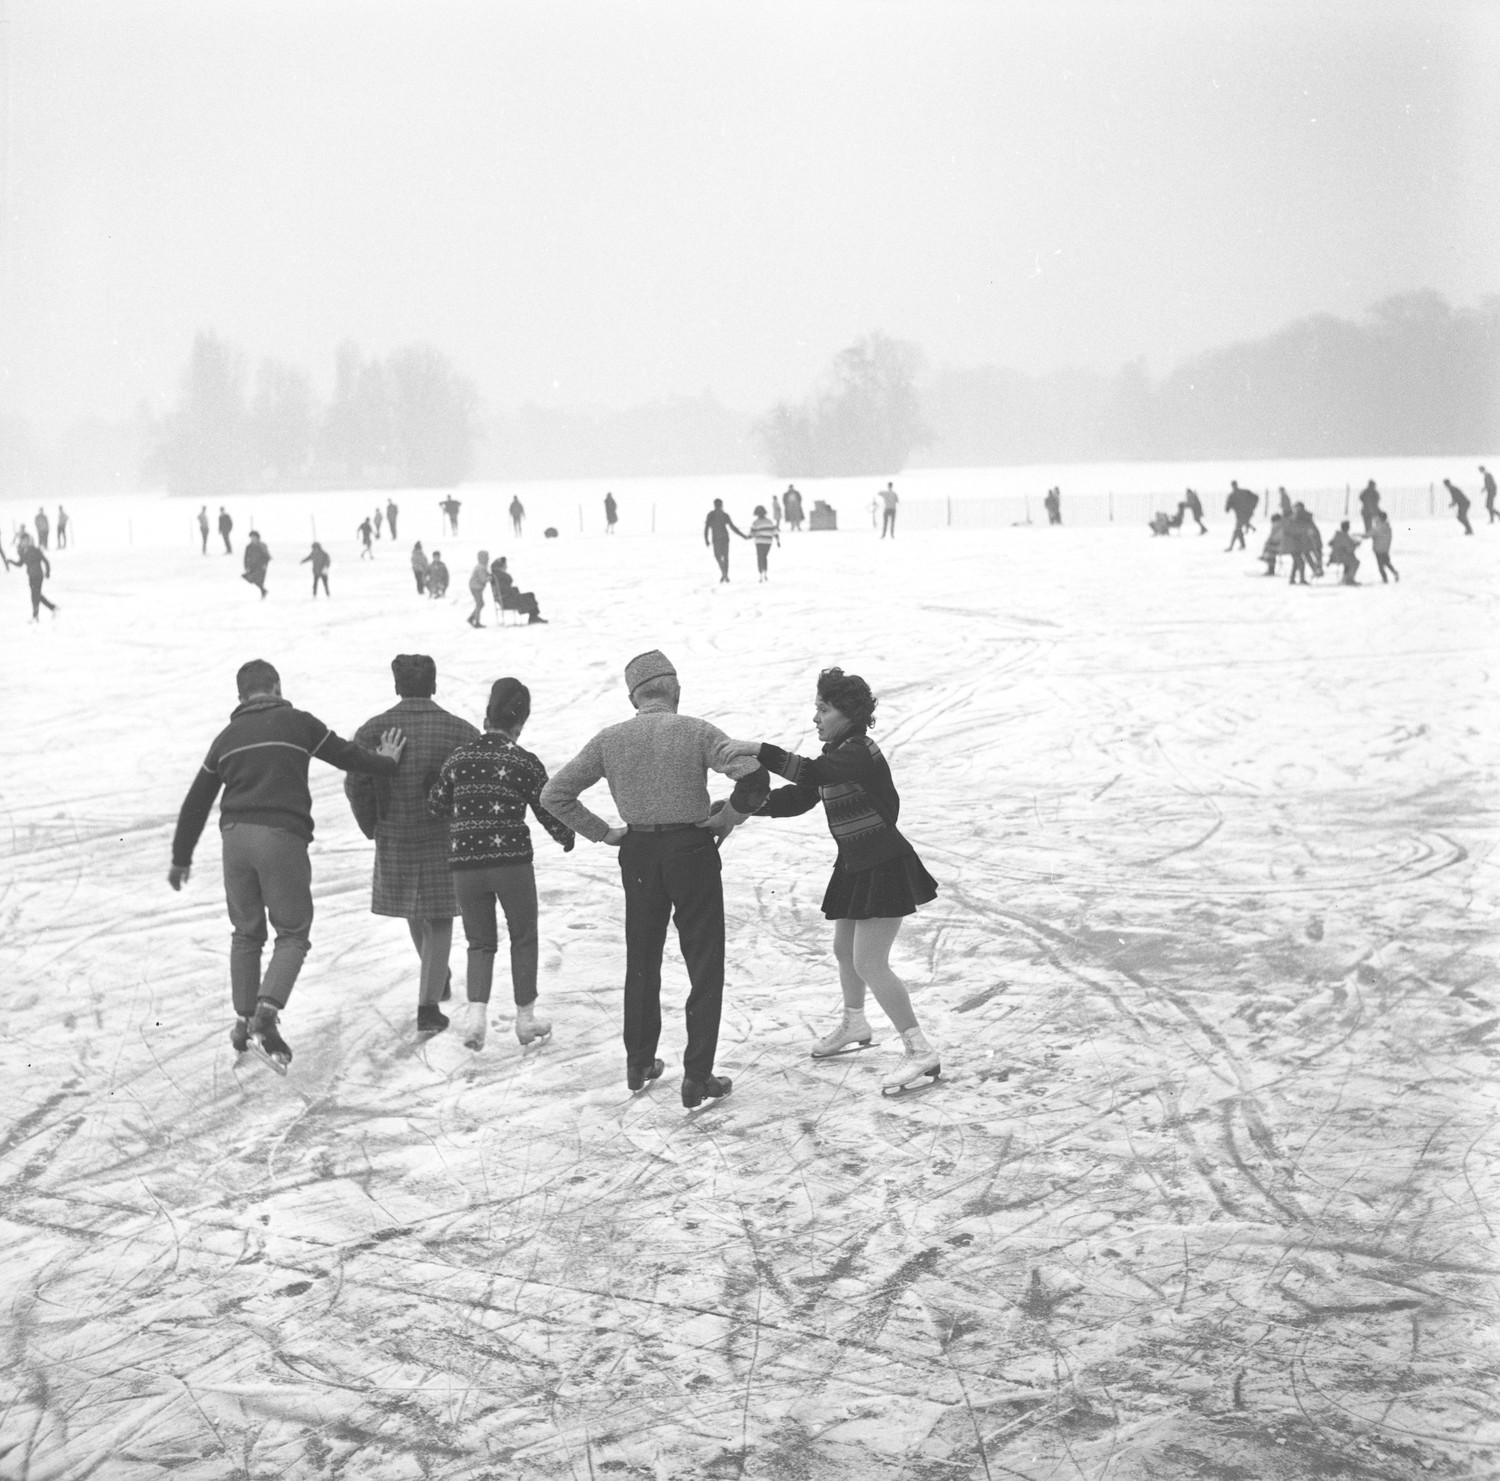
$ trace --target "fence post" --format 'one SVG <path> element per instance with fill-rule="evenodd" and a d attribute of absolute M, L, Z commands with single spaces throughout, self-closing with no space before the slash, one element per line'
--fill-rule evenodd
<path fill-rule="evenodd" d="M 951 495 L 946 497 L 946 519 L 947 527 L 952 527 L 952 500 Z"/>
<path fill-rule="evenodd" d="M 654 536 L 656 529 L 656 506 L 654 502 L 651 507 L 652 511 L 651 516 L 651 532 Z"/>
<path fill-rule="evenodd" d="M 1114 522 L 1114 513 L 1113 494 L 1111 489 L 1108 494 L 1108 514 L 1109 522 Z"/>
<path fill-rule="evenodd" d="M 1435 516 L 1435 493 L 1434 484 L 1429 482 L 1429 516 Z"/>
<path fill-rule="evenodd" d="M 316 524 L 315 517 L 310 515 L 310 520 L 312 539 L 315 541 L 317 537 Z"/>
<path fill-rule="evenodd" d="M 584 523 L 582 506 L 581 503 L 577 506 L 578 512 L 579 526 L 580 534 L 584 533 Z"/>

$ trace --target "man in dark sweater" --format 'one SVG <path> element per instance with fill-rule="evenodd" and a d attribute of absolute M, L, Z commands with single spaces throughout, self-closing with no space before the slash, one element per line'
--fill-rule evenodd
<path fill-rule="evenodd" d="M 355 744 L 374 749 L 385 732 L 395 726 L 407 736 L 405 763 L 391 779 L 353 771 L 345 778 L 345 792 L 361 830 L 376 843 L 371 904 L 372 914 L 404 919 L 421 960 L 416 1029 L 423 1034 L 441 1032 L 449 1023 L 438 1005 L 445 994 L 457 902 L 449 862 L 449 826 L 429 813 L 426 796 L 453 750 L 480 737 L 476 727 L 439 706 L 432 697 L 438 684 L 435 661 L 426 654 L 397 654 L 391 665 L 399 703 L 366 721 L 355 733 Z"/>
<path fill-rule="evenodd" d="M 722 731 L 704 720 L 679 714 L 680 687 L 673 664 L 657 649 L 631 659 L 624 676 L 636 716 L 601 731 L 541 789 L 541 805 L 551 815 L 589 840 L 619 846 L 625 905 L 626 961 L 624 1024 L 628 1087 L 634 1092 L 663 1072 L 659 1058 L 661 965 L 668 923 L 674 918 L 691 988 L 686 1007 L 687 1043 L 683 1058 L 682 1103 L 690 1108 L 729 1092 L 731 1080 L 713 1074 L 723 994 L 725 935 L 721 865 L 709 828 L 723 835 L 761 805 L 769 791 L 769 775 L 754 758 L 744 757 Z M 580 794 L 605 779 L 625 825 L 612 828 L 579 800 Z M 710 769 L 733 777 L 737 784 L 727 805 L 714 813 L 705 784 Z"/>
<path fill-rule="evenodd" d="M 307 845 L 314 836 L 307 768 L 314 755 L 341 770 L 393 775 L 406 741 L 400 729 L 387 729 L 376 753 L 345 742 L 312 715 L 294 708 L 282 698 L 278 672 L 265 660 L 251 660 L 236 675 L 240 702 L 214 742 L 183 803 L 174 837 L 168 883 L 177 891 L 189 877 L 193 853 L 221 787 L 224 793 L 220 813 L 226 900 L 233 930 L 230 963 L 231 986 L 236 1019 L 230 1039 L 237 1052 L 253 1047 L 281 1074 L 292 1056 L 276 1025 L 307 954 L 313 913 Z M 268 915 L 277 935 L 271 961 L 262 980 L 261 965 Z"/>

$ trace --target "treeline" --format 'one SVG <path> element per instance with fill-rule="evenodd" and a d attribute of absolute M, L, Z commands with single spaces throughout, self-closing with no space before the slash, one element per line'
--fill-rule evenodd
<path fill-rule="evenodd" d="M 461 482 L 472 466 L 476 433 L 477 396 L 471 383 L 438 351 L 426 345 L 403 346 L 384 359 L 365 356 L 349 342 L 337 351 L 332 398 L 321 404 L 305 370 L 274 359 L 262 360 L 251 382 L 244 353 L 210 332 L 196 335 L 177 403 L 156 425 L 142 474 L 146 484 L 162 484 L 172 493 L 211 499 L 239 492 L 320 487 L 451 487 Z"/>
<path fill-rule="evenodd" d="M 1489 298 L 1473 309 L 1452 308 L 1440 294 L 1425 290 L 1376 303 L 1357 323 L 1324 314 L 1300 320 L 1262 339 L 1221 348 L 1189 359 L 1155 382 L 1138 361 L 1111 375 L 1072 370 L 1036 377 L 997 367 L 941 371 L 922 392 L 922 411 L 933 432 L 927 466 L 977 466 L 1036 462 L 1419 455 L 1487 452 L 1500 446 L 1500 298 Z"/>

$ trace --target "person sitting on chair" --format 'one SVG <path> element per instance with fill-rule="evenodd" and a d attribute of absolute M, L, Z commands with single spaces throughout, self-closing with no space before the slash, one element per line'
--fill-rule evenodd
<path fill-rule="evenodd" d="M 491 568 L 491 577 L 497 611 L 517 611 L 527 616 L 529 624 L 539 624 L 547 622 L 540 614 L 534 593 L 518 591 L 513 577 L 508 572 L 506 558 L 502 556 L 496 559 Z"/>

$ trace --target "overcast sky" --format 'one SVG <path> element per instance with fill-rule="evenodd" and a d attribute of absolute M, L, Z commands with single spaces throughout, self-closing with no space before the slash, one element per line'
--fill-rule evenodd
<path fill-rule="evenodd" d="M 0 407 L 48 426 L 170 401 L 194 330 L 213 327 L 248 351 L 302 363 L 325 391 L 341 338 L 382 353 L 416 338 L 437 344 L 474 378 L 487 404 L 626 404 L 707 389 L 745 411 L 806 391 L 834 351 L 872 328 L 919 342 L 931 364 L 1113 368 L 1140 355 L 1158 372 L 1182 356 L 1322 310 L 1352 316 L 1385 295 L 1430 286 L 1463 304 L 1500 290 L 1500 5 L 1448 3 L 959 3 L 947 0 L 727 4 L 280 0 L 0 0 L 8 20 Z"/>

